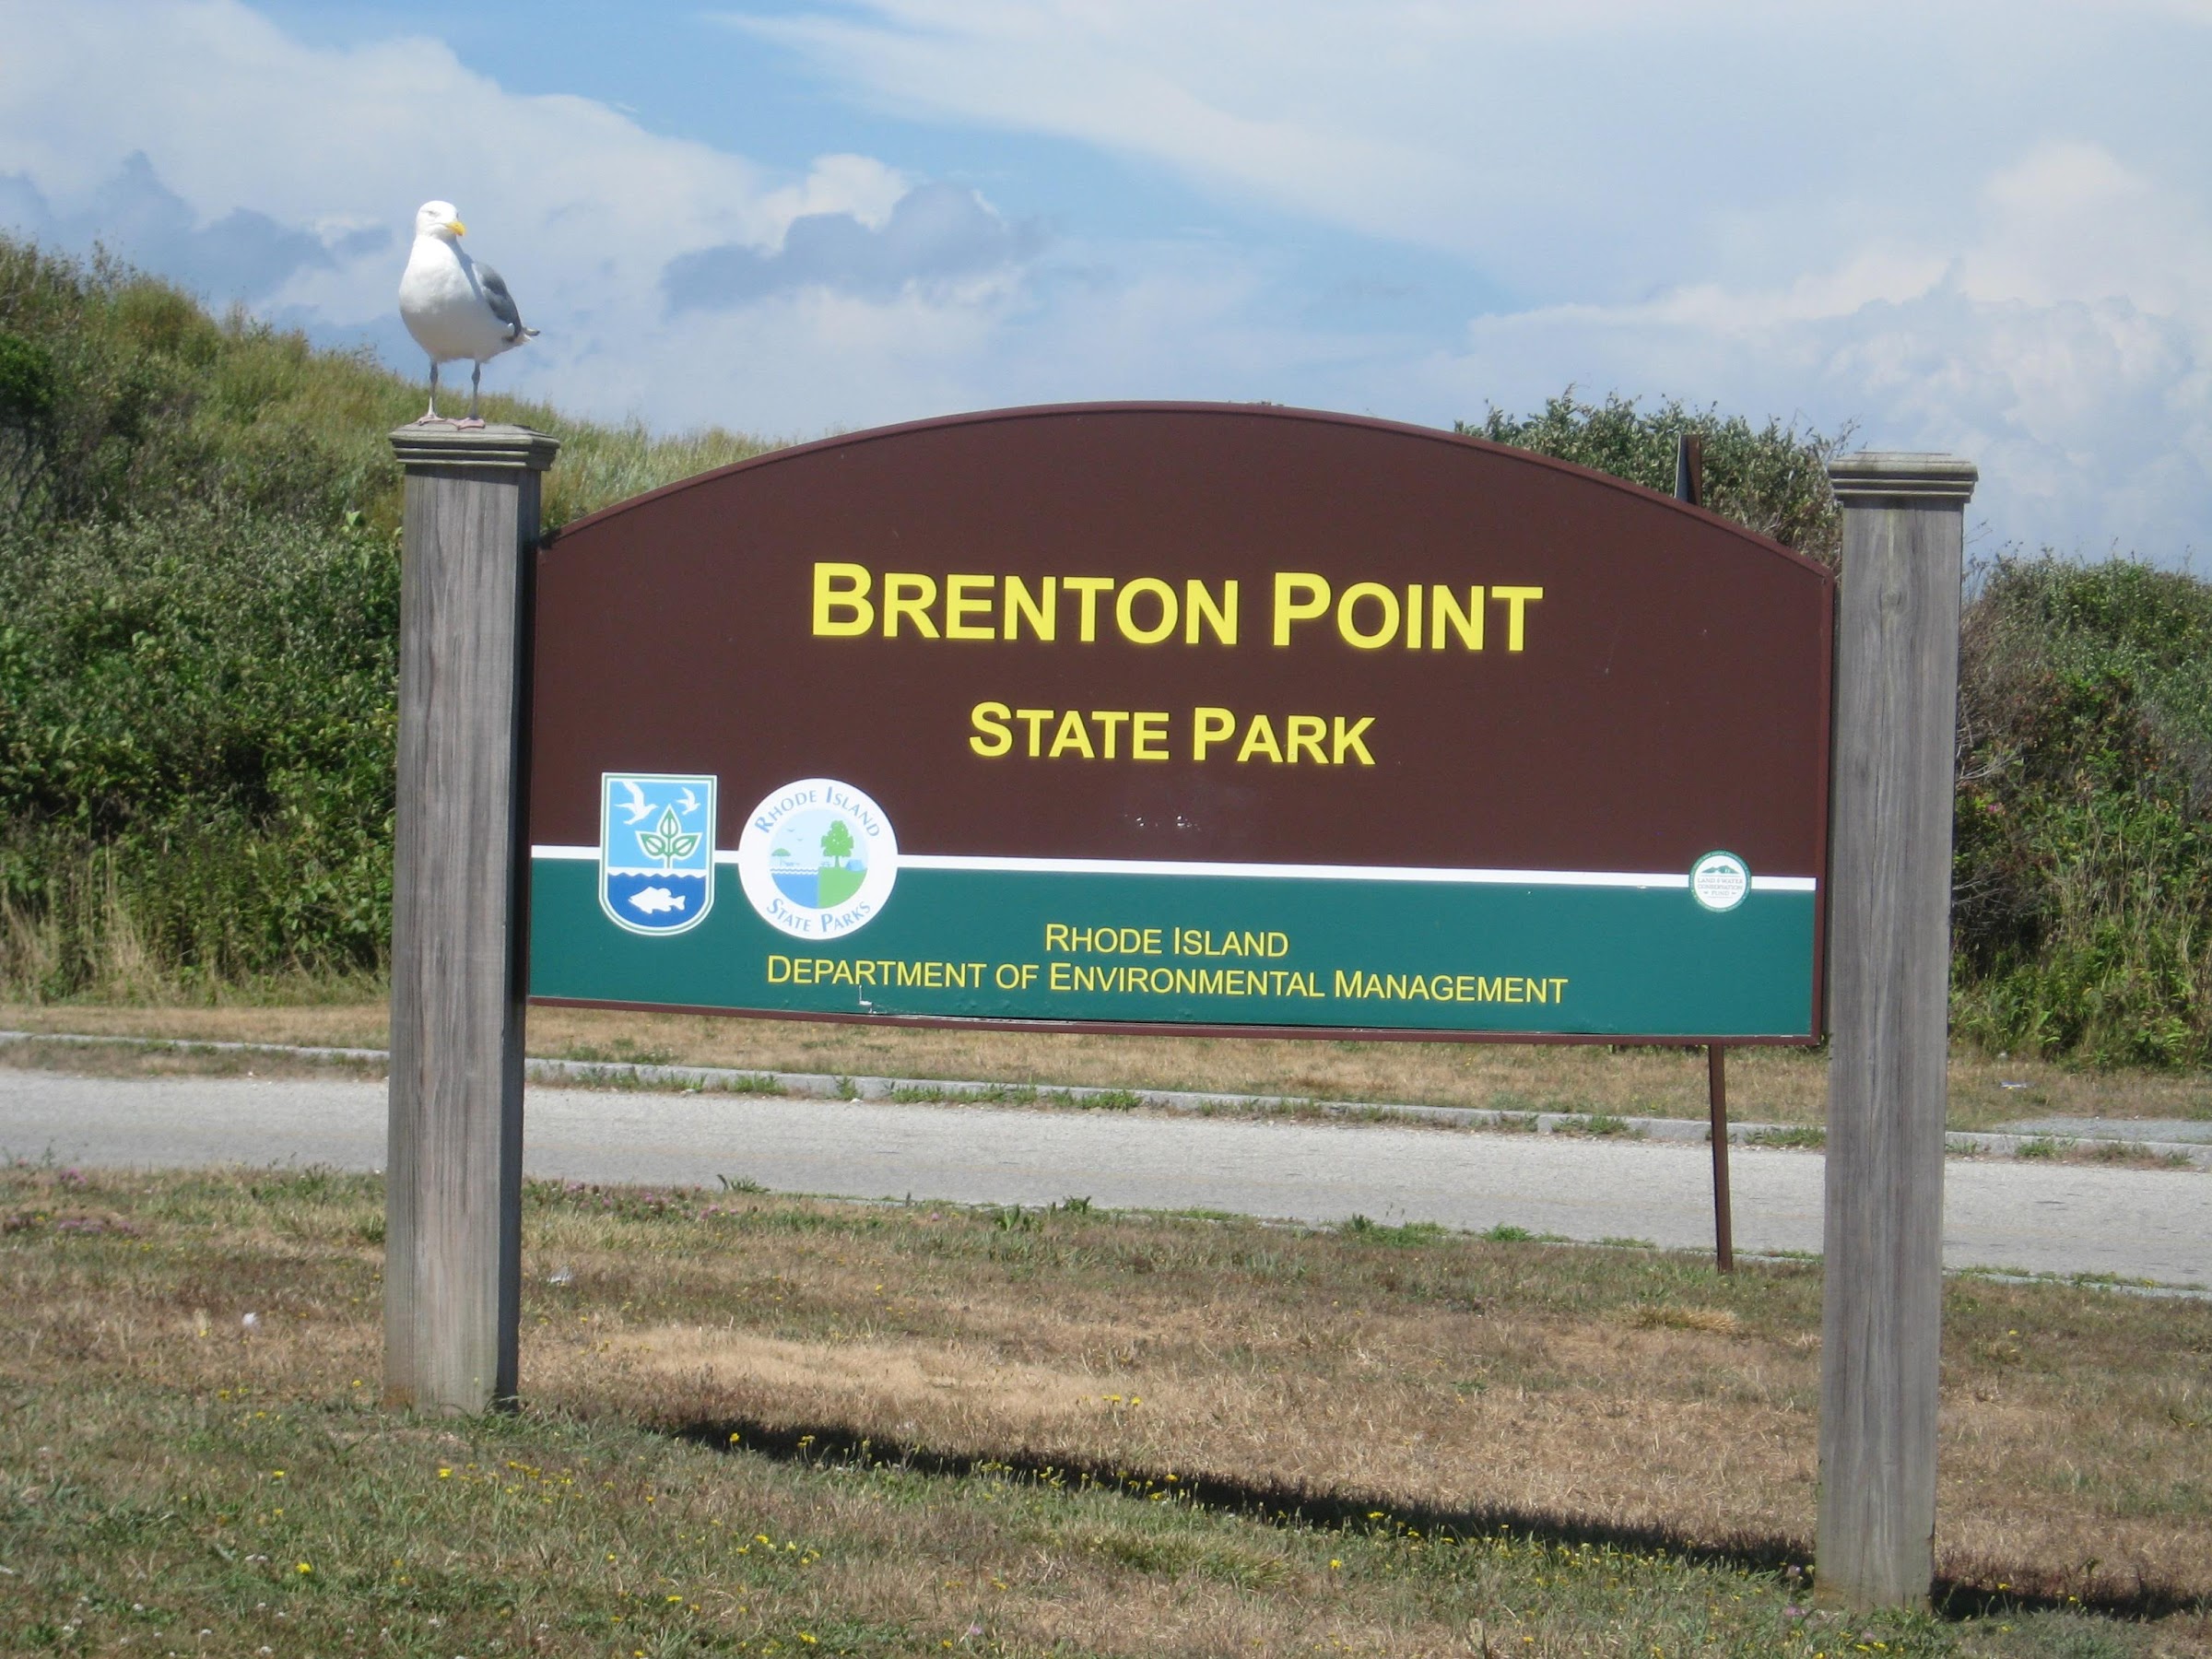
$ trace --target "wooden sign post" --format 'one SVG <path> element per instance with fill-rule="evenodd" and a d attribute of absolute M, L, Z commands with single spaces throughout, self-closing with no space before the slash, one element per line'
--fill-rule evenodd
<path fill-rule="evenodd" d="M 539 514 L 539 476 L 555 459 L 557 441 L 520 428 L 406 427 L 391 436 L 406 473 L 392 977 L 393 981 L 386 1250 L 384 1398 L 388 1404 L 476 1413 L 515 1393 L 518 1329 L 522 1102 L 527 860 L 522 849 L 532 564 Z"/>
<path fill-rule="evenodd" d="M 1931 1589 L 1935 1520 L 1954 757 L 1963 512 L 1978 476 L 1972 464 L 1944 455 L 1862 453 L 1837 460 L 1830 473 L 1844 514 L 1844 559 L 1837 648 L 1829 986 L 1831 1052 L 1825 1198 L 1825 1269 L 1817 1586 L 1823 1602 L 1853 1606 L 1924 1603 Z"/>

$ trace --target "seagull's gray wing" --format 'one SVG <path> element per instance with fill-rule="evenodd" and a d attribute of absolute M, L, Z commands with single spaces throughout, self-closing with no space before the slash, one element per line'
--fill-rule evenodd
<path fill-rule="evenodd" d="M 478 262 L 475 269 L 486 301 L 501 325 L 508 339 L 514 340 L 536 335 L 537 331 L 523 325 L 515 300 L 500 275 L 492 267 Z"/>

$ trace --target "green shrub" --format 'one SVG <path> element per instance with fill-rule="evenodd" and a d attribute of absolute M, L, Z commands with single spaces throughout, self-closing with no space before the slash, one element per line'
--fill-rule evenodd
<path fill-rule="evenodd" d="M 1954 914 L 1954 1019 L 1957 1030 L 1988 1048 L 2113 1063 L 2212 1064 L 2212 583 L 2120 559 L 2089 567 L 2048 558 L 1998 560 L 1984 571 L 1963 623 Z"/>
<path fill-rule="evenodd" d="M 420 410 L 420 390 L 359 354 L 327 351 L 236 312 L 218 322 L 175 288 L 107 260 L 76 263 L 0 236 L 0 986 L 12 994 L 172 993 L 278 978 L 372 975 L 382 969 L 389 935 L 400 482 L 385 434 Z M 762 449 L 758 441 L 717 430 L 656 440 L 637 424 L 609 429 L 558 420 L 549 409 L 493 398 L 487 416 L 559 430 L 565 446 L 544 504 L 547 524 Z"/>
<path fill-rule="evenodd" d="M 382 963 L 389 912 L 398 559 L 394 539 L 358 528 L 321 529 L 230 506 L 183 503 L 159 516 L 74 522 L 0 538 L 0 900 L 16 917 L 0 972 L 53 994 L 119 974 L 121 960 L 224 979 L 294 970 L 372 971 Z"/>
<path fill-rule="evenodd" d="M 1839 558 L 1841 521 L 1827 477 L 1827 462 L 1848 441 L 1849 431 L 1827 437 L 1771 419 L 1756 429 L 1741 417 L 1721 417 L 1715 408 L 1695 409 L 1671 399 L 1647 411 L 1636 401 L 1610 394 L 1601 405 L 1577 400 L 1571 387 L 1533 416 L 1515 418 L 1492 406 L 1480 424 L 1454 423 L 1458 432 L 1541 453 L 1638 483 L 1665 494 L 1673 492 L 1678 438 L 1691 432 L 1702 440 L 1703 505 L 1775 540 L 1833 566 Z"/>

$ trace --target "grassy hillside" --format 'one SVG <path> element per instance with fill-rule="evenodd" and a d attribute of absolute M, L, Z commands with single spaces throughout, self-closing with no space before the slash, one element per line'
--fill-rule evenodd
<path fill-rule="evenodd" d="M 218 322 L 172 287 L 104 261 L 81 265 L 0 238 L 0 984 L 38 994 L 168 992 L 377 973 L 388 937 L 400 479 L 384 434 L 421 410 L 422 388 L 357 355 L 326 351 L 236 313 Z M 486 414 L 559 432 L 563 456 L 547 483 L 546 513 L 551 524 L 768 447 L 722 430 L 671 438 L 574 421 L 541 406 L 492 397 Z"/>
<path fill-rule="evenodd" d="M 420 384 L 236 314 L 218 321 L 170 286 L 111 264 L 77 265 L 0 238 L 0 991 L 18 995 L 164 994 L 325 986 L 382 971 L 389 917 L 399 479 L 383 434 L 420 410 Z M 1984 571 L 1968 617 L 1962 706 L 1956 1009 L 1960 1030 L 1991 1048 L 2116 1061 L 2206 1065 L 2212 1048 L 2212 585 L 2122 560 L 2090 567 L 2034 559 Z M 1668 405 L 1581 404 L 1567 396 L 1524 421 L 1493 411 L 1479 433 L 1667 488 L 1679 429 L 1705 433 L 1709 500 L 1748 524 L 1833 560 L 1836 521 L 1822 466 L 1836 440 Z M 546 407 L 492 397 L 487 414 L 558 432 L 565 448 L 547 484 L 551 524 L 767 447 L 722 430 L 673 438 L 572 421 Z"/>
<path fill-rule="evenodd" d="M 366 355 L 313 349 L 302 335 L 273 329 L 237 312 L 219 321 L 174 287 L 103 259 L 81 265 L 0 234 L 0 531 L 161 514 L 182 500 L 280 516 L 310 527 L 387 533 L 397 526 L 401 482 L 385 435 L 422 411 L 425 381 L 396 376 Z M 771 448 L 760 439 L 715 429 L 655 439 L 639 423 L 612 427 L 578 421 L 544 405 L 488 394 L 486 417 L 556 432 L 564 443 L 559 466 L 547 477 L 544 514 L 548 527 L 656 486 Z"/>

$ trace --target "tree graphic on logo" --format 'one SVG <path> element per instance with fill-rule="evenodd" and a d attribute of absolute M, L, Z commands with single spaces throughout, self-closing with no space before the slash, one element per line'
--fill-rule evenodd
<path fill-rule="evenodd" d="M 674 807 L 666 807 L 654 830 L 642 830 L 638 833 L 638 843 L 644 855 L 661 860 L 665 872 L 676 860 L 689 857 L 700 840 L 700 832 L 684 832 Z"/>
<path fill-rule="evenodd" d="M 854 842 L 848 825 L 841 818 L 834 820 L 821 838 L 820 845 L 823 854 L 842 868 L 845 861 L 854 852 Z"/>

